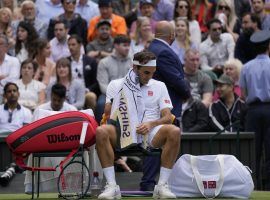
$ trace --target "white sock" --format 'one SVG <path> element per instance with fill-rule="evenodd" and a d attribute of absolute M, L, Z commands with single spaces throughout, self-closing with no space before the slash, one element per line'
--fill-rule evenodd
<path fill-rule="evenodd" d="M 167 183 L 168 180 L 171 173 L 172 169 L 161 167 L 160 172 L 158 184 L 159 185 Z"/>
<path fill-rule="evenodd" d="M 114 166 L 110 166 L 112 167 L 103 168 L 104 175 L 106 179 L 108 184 L 115 185 L 116 185 L 115 175 L 115 171 Z"/>

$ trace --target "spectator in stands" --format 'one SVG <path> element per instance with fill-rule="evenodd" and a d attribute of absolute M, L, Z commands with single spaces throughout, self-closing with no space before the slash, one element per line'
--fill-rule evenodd
<path fill-rule="evenodd" d="M 21 67 L 21 77 L 20 79 L 15 81 L 19 89 L 20 95 L 19 99 L 19 103 L 24 106 L 33 111 L 37 106 L 45 102 L 46 97 L 45 96 L 45 88 L 46 88 L 45 84 L 44 84 L 39 81 L 33 79 L 36 71 L 38 67 L 37 63 L 31 59 L 27 59 L 22 62 Z"/>
<path fill-rule="evenodd" d="M 219 75 L 223 72 L 223 70 L 224 62 L 230 58 L 234 58 L 234 53 L 235 43 L 231 34 L 227 33 L 222 33 L 222 22 L 218 19 L 213 19 L 208 22 L 209 35 L 207 39 L 203 42 L 202 42 L 200 46 L 201 62 L 201 69 L 204 70 L 211 70 Z"/>
<path fill-rule="evenodd" d="M 156 21 L 169 21 L 173 20 L 173 15 L 174 7 L 173 3 L 169 0 L 152 0 L 154 7 L 153 19 Z"/>
<path fill-rule="evenodd" d="M 153 19 L 154 8 L 154 4 L 153 4 L 152 0 L 140 0 L 139 2 L 140 16 L 144 17 L 148 17 L 150 20 L 150 24 L 152 33 L 154 33 L 156 24 L 156 20 Z M 136 31 L 137 27 L 137 23 L 138 22 L 134 21 L 131 26 L 129 34 L 131 38 L 134 38 L 135 36 Z"/>
<path fill-rule="evenodd" d="M 17 4 L 17 0 L 4 0 L 0 1 L 0 8 L 5 8 L 3 7 L 9 8 L 12 13 L 12 20 L 21 20 L 22 18 L 21 10 L 18 6 Z"/>
<path fill-rule="evenodd" d="M 109 21 L 105 20 L 102 20 L 98 22 L 96 26 L 97 31 L 96 34 L 97 34 L 95 39 L 89 43 L 88 44 L 86 47 L 87 55 L 95 59 L 96 59 L 97 63 L 99 63 L 100 59 L 104 58 L 108 56 L 112 53 L 113 47 L 113 39 L 110 34 L 111 29 L 111 25 Z"/>
<path fill-rule="evenodd" d="M 68 46 L 67 39 L 68 41 L 68 29 L 67 24 L 62 21 L 57 21 L 56 23 L 55 21 L 54 31 L 54 35 L 55 37 L 50 41 L 51 49 L 51 59 L 55 62 L 56 62 L 61 58 L 70 56 L 70 52 Z"/>
<path fill-rule="evenodd" d="M 23 16 L 22 22 L 23 21 L 30 23 L 35 28 L 37 33 L 38 33 L 39 37 L 43 38 L 47 38 L 47 33 L 48 25 L 49 24 L 45 23 L 37 18 L 36 19 L 36 14 L 35 5 L 33 1 L 29 0 L 25 0 L 21 5 L 21 12 Z M 14 30 L 17 30 L 17 27 L 20 22 L 19 20 L 12 22 L 12 26 Z"/>
<path fill-rule="evenodd" d="M 106 20 L 110 21 L 111 25 L 111 36 L 114 37 L 118 34 L 127 34 L 127 28 L 126 23 L 124 18 L 115 14 L 113 14 L 112 9 L 112 0 L 99 0 L 98 3 L 100 12 L 100 16 L 93 17 L 89 24 L 87 35 L 88 42 L 92 41 L 96 36 L 96 26 L 98 22 L 102 20 Z"/>
<path fill-rule="evenodd" d="M 119 35 L 115 37 L 114 42 L 114 49 L 112 54 L 101 60 L 100 61 L 98 65 L 97 74 L 97 78 L 101 92 L 102 94 L 99 96 L 97 104 L 96 115 L 95 115 L 97 120 L 100 121 L 103 113 L 105 101 L 105 96 L 107 87 L 110 81 L 115 79 L 122 78 L 123 78 L 130 68 L 132 62 L 132 58 L 129 56 L 130 44 L 130 40 L 128 36 L 124 35 Z"/>
<path fill-rule="evenodd" d="M 240 60 L 233 58 L 228 60 L 227 60 L 224 65 L 224 73 L 232 79 L 234 83 L 234 93 L 238 95 L 237 96 L 241 97 L 241 90 L 239 84 L 240 75 L 242 68 L 243 65 Z M 213 100 L 217 100 L 220 97 L 218 92 L 216 90 L 213 96 Z"/>
<path fill-rule="evenodd" d="M 47 40 L 43 39 L 39 38 L 41 39 L 36 40 L 35 45 L 35 54 L 34 59 L 38 64 L 38 68 L 35 74 L 34 79 L 40 81 L 46 85 L 46 87 L 49 83 L 52 77 L 55 76 L 55 63 L 49 59 L 51 53 L 50 44 Z"/>
<path fill-rule="evenodd" d="M 191 94 L 193 98 L 198 100 L 202 102 L 205 106 L 205 107 L 209 107 L 212 102 L 213 84 L 211 78 L 204 72 L 200 70 L 199 71 L 200 61 L 200 54 L 198 50 L 194 49 L 188 49 L 185 55 L 185 63 L 184 67 L 185 79 L 187 79 L 190 85 L 191 90 Z"/>
<path fill-rule="evenodd" d="M 33 116 L 34 120 L 42 118 L 43 115 L 47 116 L 49 115 L 45 112 L 47 111 L 77 111 L 76 107 L 65 102 L 66 98 L 66 87 L 59 83 L 57 83 L 52 86 L 51 90 L 51 94 L 50 101 L 46 103 L 42 104 L 36 108 L 33 114 Z M 54 184 L 59 175 L 58 173 L 53 173 L 48 171 L 40 174 L 40 190 L 43 191 L 50 191 L 50 189 L 54 188 Z M 57 158 L 45 157 L 40 160 L 40 162 L 46 166 L 53 167 L 54 167 L 64 158 Z M 25 184 L 25 193 L 27 194 L 31 194 L 32 190 L 31 177 L 31 171 L 26 171 L 24 186 Z M 31 154 L 28 158 L 28 166 L 31 166 L 32 157 Z"/>
<path fill-rule="evenodd" d="M 7 8 L 3 7 L 5 8 L 0 8 L 0 32 L 1 34 L 5 34 L 6 35 L 7 30 L 11 23 L 12 19 L 12 15 L 11 11 Z"/>
<path fill-rule="evenodd" d="M 234 3 L 235 11 L 238 18 L 239 19 L 241 19 L 242 18 L 244 13 L 251 12 L 251 9 L 250 0 L 235 0 L 233 1 Z"/>
<path fill-rule="evenodd" d="M 0 34 L 0 103 L 2 103 L 3 97 L 3 88 L 7 82 L 11 82 L 16 80 L 19 79 L 20 69 L 20 64 L 17 58 L 15 57 L 10 56 L 7 54 L 8 48 L 8 38 L 4 34 Z"/>
<path fill-rule="evenodd" d="M 192 13 L 193 13 L 196 20 L 198 21 L 202 35 L 202 40 L 204 40 L 207 36 L 208 29 L 207 26 L 207 22 L 213 18 L 213 12 L 212 14 L 213 4 L 208 1 L 210 0 L 192 0 L 191 3 Z"/>
<path fill-rule="evenodd" d="M 78 0 L 75 10 L 75 12 L 80 14 L 86 21 L 88 24 L 92 18 L 100 15 L 99 9 L 97 3 L 91 0 Z"/>
<path fill-rule="evenodd" d="M 179 18 L 188 20 L 189 26 L 190 39 L 197 47 L 200 45 L 201 41 L 201 32 L 199 24 L 197 20 L 193 19 L 190 1 L 188 0 L 176 0 L 175 6 L 174 9 L 174 19 L 172 22 L 174 25 L 178 19 Z"/>
<path fill-rule="evenodd" d="M 241 22 L 240 21 L 237 17 L 235 13 L 235 9 L 233 1 L 229 0 L 218 0 L 217 2 L 215 14 L 215 17 L 221 20 L 222 23 L 223 31 L 229 33 L 233 36 L 235 42 L 237 40 L 240 33 L 241 26 Z"/>
<path fill-rule="evenodd" d="M 240 99 L 238 95 L 234 93 L 234 82 L 231 77 L 227 76 L 228 75 L 223 74 L 219 79 L 215 80 L 217 91 L 220 97 L 217 101 L 210 105 L 209 109 L 210 125 L 211 131 L 219 131 L 224 129 L 227 131 L 231 132 L 239 130 L 244 131 L 245 116 L 246 110 L 246 105 L 244 101 Z M 239 120 L 240 120 L 240 123 L 233 124 Z"/>
<path fill-rule="evenodd" d="M 50 41 L 51 49 L 51 54 L 50 59 L 55 62 L 56 62 L 61 58 L 70 56 L 70 52 L 68 46 L 68 37 L 69 39 L 70 35 L 68 35 L 68 29 L 67 24 L 60 20 L 55 22 L 54 32 L 54 36 L 56 36 Z M 81 46 L 81 53 L 84 54 L 84 48 L 85 47 Z"/>
<path fill-rule="evenodd" d="M 61 3 L 61 0 L 36 0 L 35 2 L 36 8 L 37 18 L 45 23 L 49 24 L 50 20 L 51 19 L 56 17 L 64 12 L 64 10 Z"/>
<path fill-rule="evenodd" d="M 175 53 L 176 53 L 180 60 L 183 65 L 185 63 L 184 58 L 185 52 L 186 50 L 191 48 L 193 49 L 197 49 L 197 47 L 191 40 L 189 30 L 189 24 L 187 20 L 182 18 L 177 18 L 175 21 L 175 38 L 174 42 L 171 45 L 171 47 Z"/>
<path fill-rule="evenodd" d="M 6 132 L 11 132 L 15 131 L 20 128 L 24 125 L 30 123 L 32 119 L 32 116 L 31 111 L 18 103 L 19 95 L 19 90 L 18 86 L 14 83 L 8 82 L 4 87 L 4 98 L 6 99 L 6 103 L 1 105 L 0 106 L 0 134 Z"/>
<path fill-rule="evenodd" d="M 79 36 L 75 35 L 71 35 L 68 40 L 68 45 L 71 55 L 71 56 L 67 58 L 71 61 L 72 77 L 81 81 L 85 86 L 87 91 L 86 98 L 86 105 L 85 109 L 90 108 L 95 111 L 95 106 L 97 97 L 100 93 L 99 86 L 97 80 L 97 65 L 96 60 L 84 54 L 82 54 L 81 50 L 82 44 L 83 46 L 82 40 Z"/>
<path fill-rule="evenodd" d="M 59 83 L 65 86 L 66 88 L 66 102 L 74 106 L 79 110 L 83 108 L 85 99 L 85 86 L 77 79 L 73 79 L 72 76 L 71 63 L 69 59 L 66 58 L 62 58 L 57 61 L 56 66 L 56 81 L 51 82 L 48 86 L 47 89 L 47 100 L 49 100 L 51 96 L 51 89 L 54 84 Z"/>
<path fill-rule="evenodd" d="M 270 39 L 270 30 L 264 30 L 253 33 L 250 39 L 256 46 L 255 50 L 257 55 L 255 59 L 252 60 L 245 64 L 241 72 L 239 84 L 240 83 L 242 98 L 245 99 L 248 106 L 246 124 L 246 131 L 255 132 L 255 139 L 256 171 L 255 171 L 258 189 L 270 190 L 270 141 L 269 143 L 270 135 L 270 92 L 269 88 L 270 82 L 270 67 L 269 51 Z M 261 167 L 262 159 L 265 159 L 265 164 L 263 171 Z M 262 188 L 262 178 L 265 178 L 265 183 Z"/>
<path fill-rule="evenodd" d="M 142 16 L 140 17 L 138 17 L 136 24 L 136 30 L 134 34 L 134 36 L 131 41 L 130 50 L 130 55 L 132 56 L 136 53 L 142 51 L 143 49 L 147 49 L 147 48 L 154 37 L 154 35 L 151 29 L 150 19 L 148 17 Z"/>
<path fill-rule="evenodd" d="M 261 21 L 261 26 L 262 30 L 269 30 L 270 28 L 270 15 L 266 13 L 264 8 L 265 4 L 265 0 L 251 0 L 252 9 L 255 14 L 259 17 L 260 17 Z"/>
<path fill-rule="evenodd" d="M 145 102 L 145 118 L 149 119 L 144 122 L 136 125 L 136 133 L 143 135 L 148 135 L 148 144 L 155 148 L 163 148 L 161 157 L 162 161 L 162 166 L 160 169 L 160 175 L 158 183 L 155 187 L 153 195 L 154 198 L 176 198 L 167 186 L 167 182 L 171 172 L 171 169 L 179 151 L 180 137 L 180 129 L 173 125 L 171 125 L 171 117 L 170 108 L 172 107 L 170 99 L 164 83 L 157 81 L 151 79 L 155 71 L 155 57 L 153 53 L 149 52 L 140 52 L 134 55 L 134 62 L 138 62 L 137 64 L 133 64 L 134 71 L 128 72 L 133 82 L 134 72 L 138 77 L 139 82 L 135 86 L 139 85 L 143 96 L 142 101 Z M 114 160 L 114 153 L 113 149 L 116 148 L 117 140 L 117 136 L 116 129 L 114 125 L 103 125 L 97 128 L 96 133 L 96 146 L 98 154 L 107 182 L 105 189 L 98 197 L 100 199 L 120 199 L 121 197 L 120 189 L 116 182 L 113 164 Z M 114 105 L 117 110 L 118 108 L 115 96 L 114 100 L 112 112 L 114 112 Z M 153 95 L 146 95 L 150 88 L 154 92 Z M 115 118 L 111 117 L 111 121 L 114 123 Z M 128 102 L 132 102 L 133 98 L 131 100 Z"/>
<path fill-rule="evenodd" d="M 38 38 L 38 34 L 35 29 L 30 23 L 23 21 L 22 21 L 18 24 L 17 29 L 15 49 L 15 54 L 18 59 L 20 62 L 21 63 L 28 58 L 33 58 L 34 56 L 35 50 L 35 43 Z"/>
<path fill-rule="evenodd" d="M 254 52 L 255 46 L 250 40 L 251 35 L 255 32 L 259 31 L 261 28 L 261 23 L 260 19 L 256 14 L 252 13 L 247 13 L 243 15 L 242 20 L 242 32 L 236 42 L 235 50 L 234 54 L 235 58 L 239 59 L 243 64 L 244 64 L 253 59 L 256 57 L 255 50 Z"/>
<path fill-rule="evenodd" d="M 84 47 L 87 43 L 87 24 L 86 20 L 82 18 L 80 14 L 76 13 L 75 12 L 76 0 L 61 0 L 62 5 L 64 9 L 64 13 L 56 17 L 51 19 L 49 24 L 48 33 L 48 39 L 50 39 L 51 40 L 54 36 L 54 26 L 56 22 L 60 20 L 67 24 L 68 30 L 69 30 L 69 34 L 75 34 L 81 37 L 83 41 Z"/>
<path fill-rule="evenodd" d="M 208 117 L 208 111 L 206 107 L 200 100 L 196 99 L 195 100 L 192 96 L 187 100 L 183 101 L 182 108 L 182 112 L 180 126 L 183 132 L 205 132 L 209 130 L 208 126 L 209 122 Z"/>

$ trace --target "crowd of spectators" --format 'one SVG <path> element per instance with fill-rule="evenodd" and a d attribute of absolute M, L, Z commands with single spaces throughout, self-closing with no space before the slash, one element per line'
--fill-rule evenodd
<path fill-rule="evenodd" d="M 0 0 L 0 101 L 1 105 L 0 132 L 12 132 L 24 124 L 31 122 L 29 115 L 41 107 L 51 107 L 49 102 L 58 100 L 52 96 L 52 88 L 64 86 L 65 90 L 65 103 L 78 110 L 92 108 L 95 114 L 97 121 L 101 121 L 106 99 L 106 91 L 110 82 L 116 79 L 123 78 L 132 65 L 132 58 L 135 53 L 148 48 L 154 38 L 164 37 L 155 35 L 157 22 L 165 20 L 173 26 L 175 35 L 170 47 L 178 57 L 184 67 L 184 78 L 188 83 L 191 95 L 187 98 L 179 99 L 182 104 L 182 117 L 178 117 L 182 128 L 186 132 L 218 131 L 239 120 L 241 121 L 240 126 L 226 128 L 226 131 L 245 130 L 245 123 L 246 103 L 241 98 L 239 79 L 243 65 L 256 57 L 254 44 L 249 40 L 252 34 L 260 30 L 270 30 L 269 3 L 263 0 Z M 24 114 L 28 116 L 18 118 L 13 116 Z M 61 110 L 61 106 L 55 109 Z M 24 121 L 18 122 L 19 118 Z"/>

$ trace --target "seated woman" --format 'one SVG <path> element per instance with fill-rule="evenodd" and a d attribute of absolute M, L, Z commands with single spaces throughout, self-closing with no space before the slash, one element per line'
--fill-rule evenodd
<path fill-rule="evenodd" d="M 178 18 L 186 19 L 188 22 L 189 26 L 190 40 L 195 44 L 198 46 L 200 45 L 201 41 L 201 32 L 199 24 L 197 20 L 193 19 L 193 16 L 191 8 L 190 0 L 176 0 L 175 2 L 174 15 L 174 19 L 172 22 L 174 25 Z"/>
<path fill-rule="evenodd" d="M 17 80 L 15 83 L 18 85 L 19 89 L 20 96 L 18 102 L 22 105 L 30 109 L 30 110 L 34 110 L 37 106 L 45 102 L 45 88 L 46 86 L 42 83 L 38 81 L 33 79 L 33 77 L 36 71 L 38 66 L 36 62 L 31 59 L 27 59 L 21 63 L 21 79 Z"/>
<path fill-rule="evenodd" d="M 35 50 L 34 59 L 38 64 L 38 68 L 35 74 L 34 79 L 43 82 L 46 86 L 50 83 L 50 79 L 54 76 L 55 76 L 55 63 L 49 59 L 49 57 L 51 53 L 50 44 L 47 40 L 43 39 L 39 38 L 41 39 L 36 40 L 35 45 Z"/>
<path fill-rule="evenodd" d="M 233 36 L 235 42 L 237 40 L 240 33 L 241 26 L 241 22 L 238 19 L 236 15 L 233 1 L 229 0 L 218 0 L 217 3 L 215 14 L 215 17 L 221 20 L 223 24 L 223 31 L 229 33 Z"/>
<path fill-rule="evenodd" d="M 60 83 L 66 87 L 66 101 L 70 104 L 76 107 L 78 110 L 83 108 L 85 100 L 85 87 L 83 83 L 77 79 L 73 79 L 72 76 L 71 67 L 71 63 L 69 59 L 65 58 L 62 58 L 57 61 L 56 66 L 56 80 L 51 82 L 48 86 L 46 91 L 47 95 L 47 100 L 50 100 L 51 96 L 51 90 L 52 86 L 56 83 Z"/>
<path fill-rule="evenodd" d="M 131 41 L 130 48 L 130 53 L 132 56 L 136 53 L 142 51 L 142 50 L 147 48 L 149 44 L 154 37 L 154 36 L 151 29 L 150 19 L 148 17 L 142 16 L 143 17 L 138 17 L 137 22 L 136 20 L 137 27 L 133 37 Z"/>
<path fill-rule="evenodd" d="M 38 35 L 35 29 L 30 23 L 23 21 L 22 21 L 18 24 L 16 36 L 15 53 L 16 56 L 20 62 L 21 63 L 28 58 L 33 58 L 35 44 L 33 43 L 38 39 Z"/>
<path fill-rule="evenodd" d="M 196 45 L 190 40 L 189 25 L 188 21 L 186 19 L 178 18 L 175 21 L 175 32 L 176 36 L 174 41 L 171 45 L 171 47 L 176 54 L 179 58 L 182 64 L 184 64 L 185 63 L 184 58 L 185 53 L 187 49 L 196 49 Z"/>

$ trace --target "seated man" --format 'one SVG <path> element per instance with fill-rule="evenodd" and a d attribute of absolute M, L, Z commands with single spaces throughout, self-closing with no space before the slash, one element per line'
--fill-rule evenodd
<path fill-rule="evenodd" d="M 133 65 L 133 69 L 130 70 L 125 78 L 124 78 L 119 91 L 114 98 L 110 120 L 113 125 L 103 125 L 97 128 L 96 133 L 96 146 L 98 154 L 107 182 L 105 189 L 102 194 L 99 195 L 98 199 L 120 199 L 121 197 L 120 189 L 115 180 L 114 161 L 114 150 L 118 142 L 117 139 L 117 135 L 116 124 L 115 113 L 119 116 L 118 120 L 127 123 L 126 114 L 120 120 L 123 107 L 122 95 L 124 95 L 127 102 L 127 110 L 131 113 L 128 115 L 129 123 L 119 128 L 127 128 L 130 132 L 130 136 L 124 137 L 120 137 L 120 143 L 122 148 L 123 140 L 127 142 L 127 139 L 136 140 L 140 143 L 140 139 L 144 138 L 143 144 L 147 142 L 150 147 L 163 149 L 161 157 L 161 167 L 158 185 L 155 186 L 153 197 L 156 198 L 177 198 L 169 189 L 167 185 L 167 181 L 170 175 L 174 163 L 178 154 L 180 145 L 180 130 L 177 126 L 171 125 L 171 114 L 172 104 L 168 92 L 164 83 L 151 79 L 156 69 L 156 63 L 155 56 L 152 52 L 144 51 L 134 54 Z M 135 105 L 132 110 L 131 105 Z M 124 135 L 122 130 L 121 135 Z"/>

